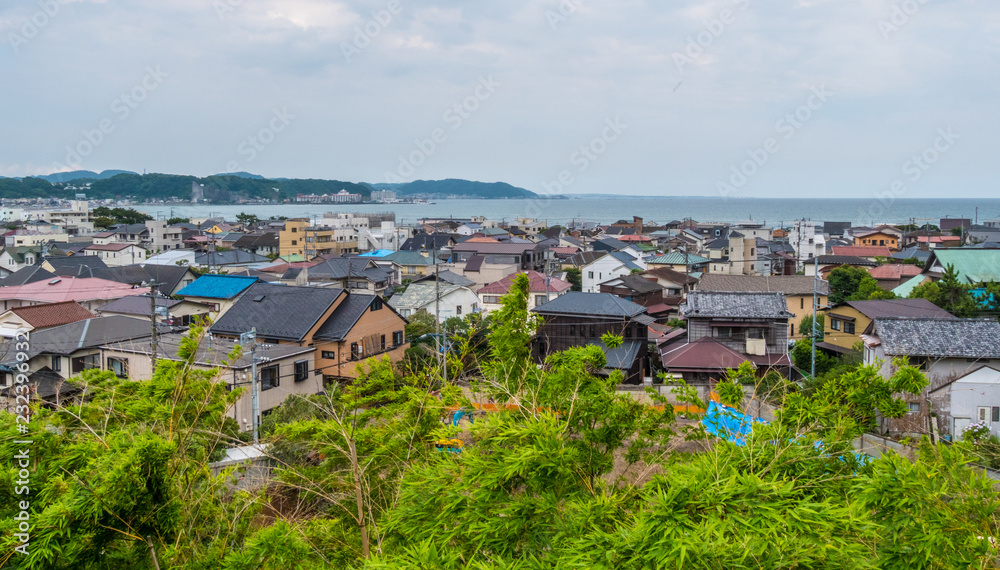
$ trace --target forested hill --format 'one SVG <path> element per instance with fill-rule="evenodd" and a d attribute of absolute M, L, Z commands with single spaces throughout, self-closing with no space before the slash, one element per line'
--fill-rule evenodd
<path fill-rule="evenodd" d="M 89 199 L 128 198 L 138 201 L 173 198 L 190 199 L 192 195 L 192 181 L 203 185 L 205 198 L 213 203 L 231 203 L 241 198 L 250 199 L 271 199 L 278 200 L 293 199 L 298 194 L 334 194 L 342 190 L 360 194 L 368 199 L 371 190 L 369 186 L 355 183 L 332 180 L 294 179 L 273 180 L 246 177 L 242 175 L 218 175 L 201 178 L 183 175 L 122 173 L 107 179 L 85 178 L 54 184 L 40 178 L 13 179 L 9 178 L 0 179 L 0 198 L 21 198 L 48 197 L 72 199 L 79 190 L 70 187 L 91 184 L 85 191 Z"/>
<path fill-rule="evenodd" d="M 418 180 L 410 183 L 394 184 L 371 184 L 374 189 L 388 189 L 396 191 L 400 196 L 436 196 L 440 197 L 455 196 L 474 198 L 529 198 L 538 196 L 533 192 L 502 182 L 489 183 L 456 179 L 447 179 L 438 181 Z"/>
<path fill-rule="evenodd" d="M 193 176 L 164 174 L 137 174 L 123 171 L 111 177 L 101 178 L 107 171 L 99 175 L 88 171 L 77 171 L 81 178 L 66 180 L 66 176 L 48 175 L 52 181 L 41 178 L 0 178 L 0 198 L 29 198 L 44 197 L 72 199 L 83 184 L 91 184 L 85 191 L 89 199 L 128 198 L 138 201 L 169 199 L 175 197 L 187 200 L 192 197 L 192 183 L 196 182 L 204 186 L 204 197 L 212 203 L 230 203 L 241 199 L 271 199 L 281 201 L 294 198 L 297 194 L 336 194 L 341 190 L 362 195 L 364 199 L 369 199 L 372 189 L 393 189 L 401 196 L 423 195 L 440 197 L 453 196 L 476 198 L 514 198 L 535 197 L 534 193 L 502 182 L 488 183 L 454 179 L 438 181 L 419 181 L 403 184 L 385 184 L 377 185 L 331 180 L 309 179 L 267 179 L 247 173 L 220 174 L 201 178 Z"/>

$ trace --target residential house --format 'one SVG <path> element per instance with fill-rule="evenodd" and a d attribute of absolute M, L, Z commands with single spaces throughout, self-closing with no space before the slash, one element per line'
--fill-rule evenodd
<path fill-rule="evenodd" d="M 507 242 L 507 243 L 496 242 L 487 238 L 472 238 L 456 245 L 451 248 L 451 261 L 455 263 L 467 261 L 472 257 L 477 255 L 482 256 L 487 263 L 496 264 L 516 264 L 520 270 L 544 270 L 546 263 L 548 252 L 547 248 L 534 242 L 522 243 Z"/>
<path fill-rule="evenodd" d="M 95 278 L 59 277 L 46 281 L 39 281 L 23 285 L 0 288 L 0 308 L 4 311 L 18 307 L 69 301 L 74 301 L 91 311 L 108 302 L 123 297 L 148 293 L 149 289 L 144 287 L 136 287 L 108 280 Z"/>
<path fill-rule="evenodd" d="M 529 289 L 528 310 L 534 309 L 570 291 L 572 285 L 568 282 L 533 271 L 508 275 L 500 280 L 477 289 L 476 293 L 480 296 L 483 312 L 488 313 L 497 310 L 501 307 L 500 299 L 510 291 L 516 278 L 520 275 L 527 275 L 529 280 Z"/>
<path fill-rule="evenodd" d="M 853 234 L 853 245 L 863 247 L 871 246 L 886 247 L 893 251 L 898 251 L 900 248 L 900 243 L 902 236 L 902 232 L 896 228 L 891 226 L 880 226 L 870 231 Z"/>
<path fill-rule="evenodd" d="M 825 281 L 806 276 L 795 275 L 791 276 L 737 276 L 708 274 L 702 277 L 696 287 L 698 291 L 709 292 L 745 292 L 766 293 L 781 292 L 787 302 L 786 310 L 792 315 L 788 321 L 788 338 L 792 340 L 803 338 L 799 333 L 799 327 L 804 317 L 813 316 L 814 292 L 820 315 L 825 310 L 828 304 L 829 284 Z"/>
<path fill-rule="evenodd" d="M 259 233 L 247 234 L 242 235 L 232 246 L 236 249 L 263 256 L 275 256 L 280 255 L 280 243 L 279 234 L 276 232 L 264 231 Z"/>
<path fill-rule="evenodd" d="M 97 308 L 96 312 L 102 317 L 116 315 L 127 316 L 135 318 L 150 319 L 152 310 L 156 316 L 157 322 L 177 326 L 187 326 L 193 323 L 209 317 L 212 308 L 208 305 L 185 300 L 174 299 L 158 295 L 154 297 L 155 309 L 148 295 L 137 295 L 119 299 Z"/>
<path fill-rule="evenodd" d="M 710 262 L 708 273 L 731 275 L 750 275 L 759 274 L 757 267 L 757 251 L 756 238 L 748 237 L 737 231 L 730 231 L 727 239 L 717 239 L 708 244 Z"/>
<path fill-rule="evenodd" d="M 214 319 L 224 315 L 250 287 L 259 281 L 256 277 L 208 274 L 201 276 L 190 284 L 178 291 L 175 295 L 183 299 L 210 307 L 210 314 Z"/>
<path fill-rule="evenodd" d="M 881 288 L 891 291 L 916 276 L 922 274 L 922 269 L 916 265 L 904 264 L 887 264 L 869 268 L 870 275 L 875 278 Z"/>
<path fill-rule="evenodd" d="M 173 266 L 161 265 L 145 264 L 141 267 L 149 276 L 150 282 L 158 284 L 154 287 L 161 295 L 172 296 L 191 283 L 198 277 L 188 266 Z"/>
<path fill-rule="evenodd" d="M 630 274 L 634 271 L 641 271 L 645 269 L 636 264 L 634 259 L 627 255 L 620 252 L 608 252 L 593 258 L 593 261 L 580 266 L 581 276 L 581 286 L 582 292 L 591 293 L 599 293 L 600 283 Z"/>
<path fill-rule="evenodd" d="M 13 308 L 0 315 L 0 337 L 13 338 L 20 331 L 34 332 L 95 317 L 96 315 L 74 301 L 64 301 L 66 302 L 51 303 L 18 307 Z"/>
<path fill-rule="evenodd" d="M 877 261 L 877 258 L 887 258 L 892 254 L 888 246 L 834 246 L 831 253 L 835 256 L 850 256 L 863 258 L 872 261 Z"/>
<path fill-rule="evenodd" d="M 939 226 L 942 232 L 950 233 L 953 230 L 961 228 L 964 230 L 969 228 L 972 224 L 972 220 L 967 218 L 942 218 L 939 222 Z"/>
<path fill-rule="evenodd" d="M 599 293 L 608 293 L 638 304 L 648 309 L 651 307 L 664 304 L 665 288 L 654 278 L 645 277 L 640 274 L 628 274 L 600 283 L 599 288 Z"/>
<path fill-rule="evenodd" d="M 953 249 L 935 250 L 931 252 L 925 265 L 923 274 L 935 280 L 939 280 L 949 265 L 954 267 L 960 282 L 967 284 L 987 283 L 993 281 L 1000 282 L 1000 250 L 964 248 L 960 249 Z"/>
<path fill-rule="evenodd" d="M 433 233 L 431 234 L 419 233 L 406 240 L 400 248 L 401 251 L 416 251 L 426 253 L 445 251 L 449 250 L 457 243 L 453 235 L 446 233 Z"/>
<path fill-rule="evenodd" d="M 470 287 L 477 290 L 487 285 L 501 280 L 519 271 L 519 264 L 511 263 L 488 263 L 486 256 L 474 255 L 464 262 L 439 264 L 439 271 L 451 271 L 473 282 Z M 433 271 L 430 266 L 427 271 Z"/>
<path fill-rule="evenodd" d="M 648 326 L 654 321 L 647 313 L 645 307 L 608 293 L 591 293 L 571 291 L 531 311 L 544 319 L 532 344 L 532 352 L 536 362 L 542 363 L 549 354 L 575 347 L 594 345 L 600 347 L 605 353 L 608 365 L 599 373 L 606 376 L 617 370 L 624 375 L 623 383 L 640 385 L 650 373 L 648 354 Z M 610 349 L 600 339 L 606 333 L 620 335 L 624 341 L 618 348 Z"/>
<path fill-rule="evenodd" d="M 6 247 L 0 254 L 0 271 L 2 271 L 4 277 L 25 267 L 35 265 L 41 256 L 41 247 L 35 246 L 29 247 L 25 245 L 20 247 Z"/>
<path fill-rule="evenodd" d="M 266 347 L 258 346 L 255 352 L 246 345 L 238 358 L 234 360 L 230 356 L 240 342 L 236 340 L 216 336 L 202 339 L 191 360 L 191 368 L 197 370 L 218 370 L 217 381 L 223 382 L 232 390 L 244 387 L 245 393 L 227 412 L 227 416 L 237 420 L 242 431 L 253 429 L 252 415 L 253 357 L 267 358 L 257 366 L 257 378 L 260 414 L 265 415 L 294 395 L 307 396 L 321 393 L 324 388 L 323 377 L 315 365 L 317 348 L 292 344 L 271 344 Z M 150 340 L 146 338 L 106 344 L 102 349 L 104 360 L 133 380 L 144 381 L 152 378 L 150 354 L 152 349 Z M 183 336 L 179 334 L 165 334 L 157 337 L 157 360 L 181 361 L 179 354 Z"/>
<path fill-rule="evenodd" d="M 287 344 L 316 347 L 314 371 L 331 381 L 356 378 L 360 367 L 370 366 L 370 359 L 388 357 L 393 361 L 399 360 L 407 347 L 404 335 L 406 320 L 383 301 L 379 296 L 353 292 L 333 287 L 297 287 L 256 282 L 235 305 L 212 326 L 211 333 L 225 338 L 238 339 L 240 334 L 255 329 L 258 342 L 266 344 Z"/>
<path fill-rule="evenodd" d="M 776 370 L 787 376 L 791 365 L 788 353 L 789 319 L 795 316 L 787 309 L 788 301 L 782 292 L 737 292 L 691 291 L 681 309 L 681 315 L 687 322 L 687 338 L 670 343 L 662 343 L 659 348 L 661 363 L 669 375 L 700 386 L 704 392 L 713 388 L 716 381 L 724 376 L 727 370 L 748 361 L 760 375 L 770 370 Z"/>
<path fill-rule="evenodd" d="M 354 291 L 382 295 L 395 284 L 395 270 L 391 267 L 382 267 L 371 258 L 347 257 L 325 257 L 307 265 L 309 282 L 316 284 L 321 283 Z M 266 268 L 262 271 L 273 272 L 273 268 Z M 282 266 L 276 266 L 280 270 Z"/>
<path fill-rule="evenodd" d="M 933 421 L 942 434 L 959 437 L 966 426 L 973 421 L 985 420 L 993 433 L 1000 429 L 1000 417 L 995 417 L 993 410 L 1000 407 L 1000 393 L 995 384 L 996 371 L 989 369 L 1000 367 L 1000 324 L 994 319 L 962 319 L 920 316 L 916 317 L 875 317 L 864 332 L 864 363 L 879 365 L 881 376 L 888 378 L 896 371 L 894 358 L 906 358 L 909 364 L 919 367 L 929 380 L 929 386 L 920 394 L 902 394 L 907 401 L 908 414 L 900 419 L 883 420 L 882 430 L 900 434 L 929 434 Z"/>
<path fill-rule="evenodd" d="M 10 274 L 6 277 L 0 279 L 0 287 L 5 287 L 22 285 L 39 281 L 47 281 L 57 277 L 56 274 L 49 271 L 39 265 L 27 266 Z"/>
<path fill-rule="evenodd" d="M 308 259 L 321 255 L 339 256 L 345 254 L 357 254 L 358 250 L 357 232 L 351 227 L 337 228 L 333 227 L 312 225 L 307 219 L 299 218 L 286 221 L 284 229 L 279 233 L 279 252 L 282 257 L 292 255 L 301 255 Z"/>
<path fill-rule="evenodd" d="M 139 246 L 129 243 L 116 243 L 103 245 L 93 244 L 86 247 L 82 250 L 82 254 L 86 256 L 95 256 L 102 260 L 108 267 L 138 264 L 144 262 L 147 254 L 146 250 Z"/>
<path fill-rule="evenodd" d="M 679 252 L 673 252 L 664 255 L 646 258 L 647 263 L 649 268 L 666 268 L 688 274 L 700 274 L 708 269 L 711 259 L 691 253 Z"/>
<path fill-rule="evenodd" d="M 826 240 L 821 227 L 817 227 L 817 223 L 810 220 L 796 220 L 788 233 L 788 243 L 793 248 L 797 269 L 800 270 L 806 261 L 822 256 L 826 253 Z"/>
<path fill-rule="evenodd" d="M 424 255 L 416 251 L 397 251 L 380 258 L 384 261 L 392 264 L 395 272 L 395 283 L 401 283 L 414 280 L 427 274 L 433 270 L 434 260 L 428 255 Z"/>
<path fill-rule="evenodd" d="M 842 266 L 852 266 L 866 268 L 878 266 L 878 262 L 863 257 L 844 255 L 822 255 L 804 262 L 802 264 L 804 274 L 811 277 L 815 276 L 818 270 L 820 276 L 826 278 L 832 270 Z"/>
<path fill-rule="evenodd" d="M 475 291 L 467 286 L 429 280 L 409 284 L 404 292 L 398 293 L 389 299 L 389 304 L 401 315 L 406 318 L 422 311 L 438 316 L 438 321 L 443 322 L 451 317 L 463 317 L 469 314 L 479 312 L 482 306 L 482 301 Z"/>
<path fill-rule="evenodd" d="M 861 336 L 875 318 L 882 317 L 935 318 L 955 318 L 926 299 L 895 299 L 890 300 L 848 301 L 830 308 L 826 313 L 823 348 L 835 352 L 847 352 L 853 349 L 855 345 L 862 341 Z"/>
<path fill-rule="evenodd" d="M 216 251 L 210 251 L 202 253 L 196 253 L 195 258 L 194 265 L 202 268 L 206 268 L 210 270 L 240 268 L 258 268 L 266 266 L 272 263 L 272 260 L 267 257 L 261 255 L 240 250 Z"/>

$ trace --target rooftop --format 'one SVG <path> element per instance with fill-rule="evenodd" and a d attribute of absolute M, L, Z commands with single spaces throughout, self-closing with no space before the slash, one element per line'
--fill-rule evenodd
<path fill-rule="evenodd" d="M 258 282 L 247 289 L 245 293 L 211 328 L 212 333 L 239 335 L 256 327 L 258 337 L 281 340 L 301 341 L 345 291 L 339 288 L 302 287 Z"/>
<path fill-rule="evenodd" d="M 850 301 L 845 303 L 871 319 L 882 317 L 906 317 L 939 318 L 949 319 L 954 318 L 951 314 L 938 307 L 926 299 L 894 299 L 890 300 Z"/>
<path fill-rule="evenodd" d="M 233 299 L 259 280 L 254 277 L 235 276 L 210 274 L 203 275 L 187 286 L 177 292 L 177 296 L 182 296 L 221 299 Z"/>
<path fill-rule="evenodd" d="M 34 328 L 39 329 L 67 324 L 96 317 L 94 314 L 74 301 L 51 303 L 14 308 L 10 310 Z"/>
<path fill-rule="evenodd" d="M 686 318 L 710 318 L 714 317 L 735 318 L 771 319 L 786 319 L 794 315 L 787 310 L 787 302 L 784 293 L 778 292 L 725 292 L 693 291 L 688 294 L 687 301 L 681 308 L 682 315 Z"/>
<path fill-rule="evenodd" d="M 580 315 L 602 317 L 631 318 L 646 312 L 646 308 L 630 301 L 625 300 L 609 293 L 588 293 L 571 291 L 532 310 L 532 311 L 539 314 L 564 315 Z"/>
<path fill-rule="evenodd" d="M 1000 357 L 1000 324 L 993 318 L 971 319 L 914 317 L 906 318 L 881 317 L 874 320 L 870 329 L 881 344 L 886 354 L 892 356 L 913 356 L 996 359 Z"/>
<path fill-rule="evenodd" d="M 762 292 L 779 292 L 789 295 L 812 295 L 815 289 L 822 295 L 827 295 L 829 291 L 829 283 L 823 279 L 817 280 L 812 276 L 797 275 L 779 276 L 754 276 L 709 274 L 702 277 L 697 286 L 697 291 Z"/>

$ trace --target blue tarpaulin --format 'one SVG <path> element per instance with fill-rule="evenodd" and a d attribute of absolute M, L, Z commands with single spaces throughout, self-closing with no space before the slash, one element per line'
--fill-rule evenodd
<path fill-rule="evenodd" d="M 714 436 L 721 438 L 741 446 L 745 444 L 747 436 L 751 433 L 754 423 L 768 423 L 761 419 L 756 418 L 724 405 L 711 401 L 706 414 L 702 422 L 707 432 Z"/>

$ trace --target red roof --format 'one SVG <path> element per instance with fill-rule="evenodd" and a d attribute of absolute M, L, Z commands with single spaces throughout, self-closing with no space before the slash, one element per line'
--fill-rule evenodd
<path fill-rule="evenodd" d="M 921 243 L 938 243 L 953 242 L 957 242 L 961 240 L 961 236 L 918 236 L 917 240 Z"/>
<path fill-rule="evenodd" d="M 860 257 L 890 257 L 890 251 L 888 247 L 882 246 L 833 246 L 833 255 L 853 256 Z"/>
<path fill-rule="evenodd" d="M 569 247 L 558 247 L 550 248 L 550 251 L 558 255 L 573 255 L 580 252 L 580 248 L 571 246 Z"/>
<path fill-rule="evenodd" d="M 648 237 L 643 235 L 622 235 L 614 237 L 616 239 L 623 242 L 649 242 L 652 240 Z"/>
<path fill-rule="evenodd" d="M 462 243 L 500 243 L 499 240 L 487 237 L 474 237 L 467 240 Z"/>
<path fill-rule="evenodd" d="M 917 275 L 922 272 L 921 268 L 914 265 L 902 264 L 888 264 L 870 268 L 869 272 L 874 278 L 887 280 L 909 278 Z"/>
<path fill-rule="evenodd" d="M 515 278 L 520 274 L 516 273 L 508 276 L 501 280 L 485 286 L 476 292 L 480 294 L 505 294 L 509 292 Z M 532 293 L 546 293 L 546 288 L 545 284 L 546 280 L 545 275 L 536 271 L 526 271 L 529 278 L 529 291 Z M 548 292 L 559 293 L 570 289 L 572 285 L 565 281 L 555 278 L 550 278 L 549 283 Z"/>
<path fill-rule="evenodd" d="M 45 328 L 67 324 L 96 317 L 97 316 L 74 301 L 65 301 L 67 302 L 51 303 L 14 308 L 10 310 L 30 325 L 35 329 Z"/>
<path fill-rule="evenodd" d="M 750 361 L 750 357 L 733 350 L 710 337 L 705 337 L 691 343 L 675 343 L 661 347 L 661 361 L 667 370 L 705 371 L 705 372 L 724 371 L 728 369 L 735 369 L 745 362 Z"/>

